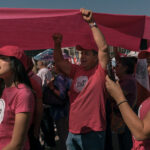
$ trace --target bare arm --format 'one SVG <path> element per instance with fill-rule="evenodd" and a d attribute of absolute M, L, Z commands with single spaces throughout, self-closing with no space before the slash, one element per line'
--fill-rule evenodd
<path fill-rule="evenodd" d="M 104 69 L 106 69 L 107 65 L 109 59 L 108 58 L 109 54 L 108 56 L 108 46 L 104 37 L 104 36 L 100 30 L 97 26 L 93 26 L 94 22 L 94 17 L 93 19 L 92 11 L 84 9 L 85 8 L 81 8 L 80 10 L 83 16 L 83 19 L 87 22 L 92 26 L 91 29 L 93 36 L 93 37 L 98 48 L 98 56 L 99 62 Z"/>
<path fill-rule="evenodd" d="M 13 132 L 11 141 L 10 142 L 7 146 L 2 149 L 4 150 L 22 150 L 22 149 L 24 145 L 24 143 L 27 137 L 28 130 L 30 119 L 30 115 L 32 114 L 28 113 L 18 113 L 17 115 L 16 113 L 15 119 L 15 123 Z"/>
<path fill-rule="evenodd" d="M 150 110 L 147 114 L 143 120 L 140 120 L 138 116 L 136 115 L 127 102 L 125 102 L 119 105 L 119 107 L 120 111 L 125 122 L 132 133 L 136 140 L 144 140 L 150 138 L 150 125 L 149 127 L 150 119 Z M 126 99 L 120 86 L 118 82 L 117 83 L 113 82 L 107 75 L 106 80 L 106 87 L 110 95 L 113 97 L 117 104 L 118 104 Z"/>
<path fill-rule="evenodd" d="M 132 134 L 135 138 L 137 140 L 144 140 L 150 138 L 150 129 L 149 125 L 150 121 L 150 110 L 147 114 L 144 119 L 145 120 L 140 120 L 138 117 L 131 108 L 129 104 L 127 103 L 123 103 L 125 104 L 121 104 L 119 107 L 120 111 L 125 122 L 129 128 Z"/>
<path fill-rule="evenodd" d="M 63 38 L 61 34 L 60 33 L 56 33 L 53 35 L 54 45 L 54 60 L 56 65 L 60 71 L 64 73 L 68 76 L 70 75 L 71 69 L 71 64 L 67 61 L 65 60 L 62 54 L 61 48 L 62 38 Z"/>

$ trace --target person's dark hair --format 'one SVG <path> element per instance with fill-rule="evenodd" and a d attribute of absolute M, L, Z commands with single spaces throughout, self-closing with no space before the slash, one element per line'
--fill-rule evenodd
<path fill-rule="evenodd" d="M 14 72 L 14 83 L 18 83 L 16 82 L 21 83 L 23 83 L 29 87 L 32 88 L 31 84 L 26 71 L 24 66 L 23 65 L 20 60 L 19 60 L 14 57 L 10 57 L 12 71 Z"/>
<path fill-rule="evenodd" d="M 1 97 L 4 87 L 5 87 L 4 80 L 0 78 L 0 95 Z"/>
<path fill-rule="evenodd" d="M 15 84 L 17 88 L 18 83 L 22 83 L 26 85 L 27 86 L 32 89 L 32 87 L 26 71 L 24 66 L 23 65 L 20 60 L 19 60 L 14 57 L 10 57 L 10 62 L 11 68 L 14 73 L 14 77 L 13 81 Z M 4 88 L 4 83 L 3 79 L 0 79 L 0 91 L 1 96 Z"/>
<path fill-rule="evenodd" d="M 32 61 L 32 58 L 28 56 L 27 57 L 27 66 L 26 71 L 28 74 L 31 70 L 32 71 L 34 65 Z"/>
<path fill-rule="evenodd" d="M 126 73 L 129 74 L 133 74 L 135 70 L 135 67 L 137 62 L 137 58 L 135 57 L 122 57 L 120 58 L 120 62 L 123 66 L 127 67 Z"/>

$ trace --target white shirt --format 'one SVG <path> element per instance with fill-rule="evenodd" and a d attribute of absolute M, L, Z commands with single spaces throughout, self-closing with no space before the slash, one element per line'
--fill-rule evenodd
<path fill-rule="evenodd" d="M 47 81 L 50 81 L 52 77 L 52 75 L 50 71 L 46 68 L 43 68 L 39 70 L 37 74 L 42 80 L 42 86 L 46 86 L 47 85 Z"/>

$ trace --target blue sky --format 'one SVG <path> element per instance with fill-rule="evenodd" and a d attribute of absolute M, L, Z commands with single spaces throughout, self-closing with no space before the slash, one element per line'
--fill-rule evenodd
<path fill-rule="evenodd" d="M 139 15 L 146 15 L 150 16 L 150 0 L 0 0 L 0 7 L 15 8 L 38 8 L 57 9 L 78 9 L 82 7 L 85 8 L 93 10 L 95 12 L 107 13 L 120 14 Z"/>

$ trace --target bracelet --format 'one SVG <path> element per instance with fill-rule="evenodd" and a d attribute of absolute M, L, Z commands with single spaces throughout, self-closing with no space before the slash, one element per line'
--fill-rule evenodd
<path fill-rule="evenodd" d="M 129 102 L 126 100 L 124 100 L 122 101 L 116 105 L 119 107 L 122 103 Z"/>
<path fill-rule="evenodd" d="M 91 23 L 93 24 L 89 24 L 90 28 L 94 27 L 98 27 L 97 26 L 96 22 Z"/>

